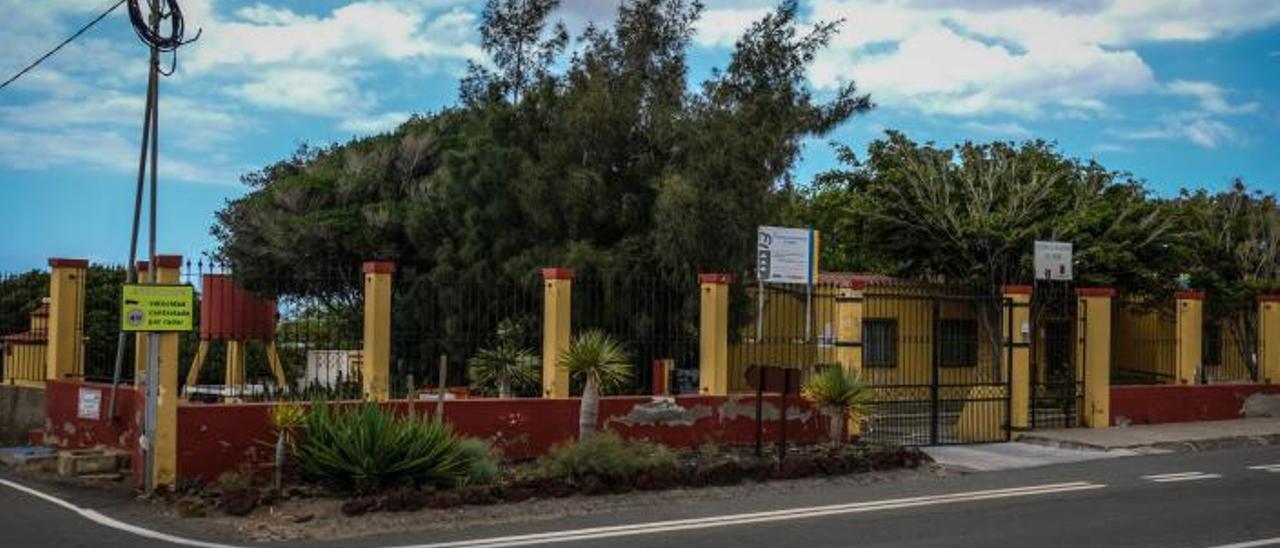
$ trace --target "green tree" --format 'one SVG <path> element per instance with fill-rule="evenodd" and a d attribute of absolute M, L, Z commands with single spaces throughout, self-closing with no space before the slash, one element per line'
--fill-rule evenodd
<path fill-rule="evenodd" d="M 598 416 L 599 399 L 602 393 L 622 384 L 630 378 L 631 374 L 630 358 L 624 348 L 610 336 L 599 330 L 589 330 L 575 337 L 570 346 L 559 355 L 558 366 L 574 377 L 581 378 L 584 382 L 582 396 L 580 401 L 579 440 L 585 440 L 594 432 Z"/>

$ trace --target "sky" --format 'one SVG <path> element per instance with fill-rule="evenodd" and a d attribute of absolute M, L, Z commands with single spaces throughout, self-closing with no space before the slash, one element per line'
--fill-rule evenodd
<path fill-rule="evenodd" d="M 1280 192 L 1280 0 L 802 0 L 804 22 L 843 20 L 840 33 L 814 61 L 807 82 L 821 98 L 852 79 L 878 103 L 876 109 L 809 143 L 794 173 L 800 183 L 835 165 L 832 140 L 862 150 L 887 129 L 901 130 L 918 142 L 1053 140 L 1064 153 L 1135 174 L 1159 195 L 1173 196 L 1182 188 L 1222 189 L 1238 176 L 1262 191 Z M 457 0 L 180 0 L 190 33 L 201 28 L 201 39 L 179 51 L 176 73 L 161 82 L 159 251 L 194 256 L 215 246 L 208 230 L 223 203 L 245 192 L 240 176 L 286 157 L 303 143 L 326 144 L 392 129 L 412 113 L 435 111 L 456 103 L 458 82 L 469 61 L 485 63 L 477 28 L 482 2 Z M 0 255 L 0 273 L 35 268 L 57 255 L 120 265 L 126 260 L 146 76 L 146 49 L 134 36 L 122 9 L 0 94 Z M 106 0 L 0 0 L 0 79 L 14 73 L 114 2 Z M 726 63 L 735 39 L 774 4 L 763 0 L 704 0 L 706 10 L 689 53 L 691 85 Z M 576 32 L 592 21 L 609 22 L 617 0 L 564 0 L 557 16 Z"/>

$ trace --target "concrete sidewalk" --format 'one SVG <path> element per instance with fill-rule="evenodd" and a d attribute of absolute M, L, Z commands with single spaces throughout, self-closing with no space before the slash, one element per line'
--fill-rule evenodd
<path fill-rule="evenodd" d="M 1078 428 L 1027 432 L 1017 437 L 1019 442 L 1059 447 L 1106 451 L 1118 449 L 1150 449 L 1168 451 L 1195 451 L 1219 448 L 1280 444 L 1280 418 L 1247 418 L 1233 420 L 1145 425 L 1094 429 Z"/>

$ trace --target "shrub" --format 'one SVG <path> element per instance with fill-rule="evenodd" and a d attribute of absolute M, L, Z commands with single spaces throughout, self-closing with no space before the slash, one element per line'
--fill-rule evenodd
<path fill-rule="evenodd" d="M 426 420 L 415 415 L 397 416 L 375 404 L 368 403 L 352 408 L 333 408 L 317 402 L 304 420 L 304 432 L 297 446 L 298 462 L 305 475 L 341 490 L 364 494 L 389 486 L 422 485 L 453 487 L 465 482 L 468 474 L 468 462 L 461 453 L 459 440 L 440 422 Z"/>
<path fill-rule="evenodd" d="M 617 479 L 628 478 L 643 472 L 650 474 L 674 473 L 678 464 L 676 455 L 667 447 L 651 443 L 624 440 L 614 432 L 602 432 L 575 443 L 559 444 L 538 462 L 538 468 L 543 476 L 566 479 L 579 484 L 586 478 L 610 478 Z"/>
<path fill-rule="evenodd" d="M 475 438 L 463 438 L 459 443 L 459 455 L 467 463 L 466 474 L 463 481 L 467 485 L 486 485 L 497 481 L 501 475 L 499 459 L 492 445 L 483 440 Z"/>

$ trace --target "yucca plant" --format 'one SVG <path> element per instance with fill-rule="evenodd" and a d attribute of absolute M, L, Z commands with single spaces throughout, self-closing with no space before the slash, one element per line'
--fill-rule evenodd
<path fill-rule="evenodd" d="M 342 490 L 358 493 L 370 493 L 387 486 L 406 485 L 427 485 L 450 487 L 461 484 L 467 478 L 469 462 L 459 449 L 459 439 L 453 435 L 445 424 L 414 415 L 396 416 L 374 403 L 366 403 L 355 407 L 339 408 L 316 402 L 304 421 L 305 431 L 297 446 L 298 459 L 302 470 L 308 477 L 328 483 Z"/>
<path fill-rule="evenodd" d="M 597 330 L 588 330 L 575 338 L 569 347 L 562 352 L 558 360 L 558 365 L 574 377 L 583 377 L 584 385 L 580 405 L 579 428 L 579 440 L 584 440 L 594 433 L 597 420 L 599 400 L 602 390 L 611 388 L 629 380 L 631 376 L 630 358 L 622 345 L 604 332 Z"/>
<path fill-rule="evenodd" d="M 497 328 L 498 342 L 495 347 L 482 349 L 468 361 L 468 370 L 470 378 L 478 385 L 496 387 L 499 398 L 511 398 L 514 386 L 536 383 L 539 377 L 539 359 L 532 351 L 518 345 L 519 329 L 511 320 L 503 320 Z"/>
<path fill-rule="evenodd" d="M 306 410 L 302 405 L 295 402 L 276 404 L 271 410 L 270 417 L 272 426 L 277 435 L 275 450 L 274 475 L 274 485 L 276 489 L 282 488 L 284 463 L 288 453 L 288 449 L 296 447 L 297 430 L 304 422 L 306 415 Z"/>
<path fill-rule="evenodd" d="M 829 431 L 831 444 L 837 448 L 845 442 L 845 424 L 847 420 L 856 424 L 862 423 L 869 416 L 872 393 L 870 386 L 864 383 L 859 375 L 847 370 L 838 363 L 826 367 L 812 376 L 802 388 L 802 396 L 808 401 L 820 407 L 830 418 L 831 423 Z"/>

